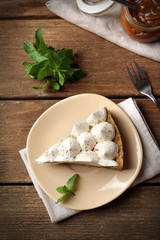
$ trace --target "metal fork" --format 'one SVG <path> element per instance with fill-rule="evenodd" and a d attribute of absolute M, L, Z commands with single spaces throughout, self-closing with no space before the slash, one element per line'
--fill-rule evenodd
<path fill-rule="evenodd" d="M 134 63 L 138 71 L 138 74 L 132 64 L 131 65 L 132 71 L 130 70 L 128 66 L 126 67 L 129 75 L 131 79 L 132 82 L 138 91 L 142 94 L 147 96 L 155 103 L 159 110 L 160 110 L 160 104 L 155 98 L 153 95 L 151 86 L 150 82 L 148 78 L 144 72 L 136 62 L 135 60 Z M 133 73 L 131 72 L 133 71 Z"/>

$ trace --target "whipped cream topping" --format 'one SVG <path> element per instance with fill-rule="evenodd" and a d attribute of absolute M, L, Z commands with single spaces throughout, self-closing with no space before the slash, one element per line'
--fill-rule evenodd
<path fill-rule="evenodd" d="M 77 156 L 78 153 L 79 155 L 80 150 L 80 146 L 78 142 L 75 138 L 71 137 L 70 137 L 66 139 L 61 143 L 61 144 L 59 148 L 59 154 L 65 158 L 70 159 L 68 158 L 73 158 Z"/>
<path fill-rule="evenodd" d="M 37 159 L 35 160 L 40 163 L 50 162 L 54 162 L 56 158 L 59 153 L 58 149 L 60 145 L 60 142 L 57 143 L 49 148 L 49 149 L 45 151 L 43 155 L 42 155 Z"/>
<path fill-rule="evenodd" d="M 86 121 L 87 121 L 90 126 L 93 126 L 99 123 L 104 122 L 106 121 L 107 117 L 107 112 L 105 108 L 106 107 L 101 107 L 101 108 L 97 110 L 98 111 L 91 113 L 93 114 L 90 114 Z"/>
<path fill-rule="evenodd" d="M 119 165 L 116 161 L 112 160 L 99 160 L 99 165 L 105 167 L 118 167 Z"/>
<path fill-rule="evenodd" d="M 92 135 L 93 135 L 97 142 L 102 141 L 110 141 L 114 139 L 115 135 L 115 130 L 113 125 L 107 122 L 101 122 L 103 123 L 96 124 L 91 130 Z"/>
<path fill-rule="evenodd" d="M 77 156 L 75 159 L 75 162 L 83 162 L 92 163 L 96 163 L 98 164 L 99 159 L 96 153 L 92 151 L 88 150 L 90 151 L 83 151 L 79 154 Z"/>
<path fill-rule="evenodd" d="M 83 132 L 85 133 L 81 133 L 77 138 L 77 142 L 78 141 L 82 150 L 83 152 L 83 150 L 85 151 L 92 150 L 96 144 L 96 141 L 91 133 L 87 132 Z"/>
<path fill-rule="evenodd" d="M 57 163 L 64 163 L 69 162 L 73 163 L 75 160 L 75 158 L 71 157 L 66 156 L 68 155 L 61 156 L 63 155 L 59 155 L 55 158 L 54 162 Z"/>
<path fill-rule="evenodd" d="M 115 142 L 111 141 L 103 141 L 105 142 L 101 142 L 97 143 L 94 149 L 94 150 L 99 157 L 100 159 L 105 160 L 112 160 L 116 158 L 118 154 L 118 146 Z"/>
<path fill-rule="evenodd" d="M 114 160 L 118 155 L 119 148 L 117 144 L 113 140 L 115 136 L 115 131 L 114 127 L 111 123 L 107 122 L 107 112 L 104 106 L 95 112 L 91 114 L 86 120 L 76 123 L 73 127 L 71 133 L 64 137 L 56 144 L 51 147 L 42 155 L 35 161 L 42 163 L 51 162 L 55 164 L 66 163 L 76 163 L 87 164 L 97 166 L 109 167 L 116 166 L 120 165 Z"/>
<path fill-rule="evenodd" d="M 80 135 L 80 133 L 84 132 L 88 132 L 89 130 L 89 123 L 88 125 L 87 121 L 84 120 L 84 121 L 79 122 L 75 124 L 74 125 L 72 129 L 71 134 L 73 137 L 78 137 L 76 136 Z"/>

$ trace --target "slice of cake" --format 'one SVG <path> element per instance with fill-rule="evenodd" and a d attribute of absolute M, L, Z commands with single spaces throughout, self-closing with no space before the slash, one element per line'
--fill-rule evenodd
<path fill-rule="evenodd" d="M 105 107 L 101 107 L 101 108 L 89 115 L 89 116 L 86 120 L 76 123 L 73 127 L 71 132 L 57 143 L 44 152 L 44 154 L 39 157 L 35 162 L 42 163 L 63 164 L 65 163 L 82 164 L 100 167 L 109 167 L 118 170 L 122 170 L 123 166 L 123 146 L 120 134 L 118 128 L 113 119 L 110 112 Z"/>

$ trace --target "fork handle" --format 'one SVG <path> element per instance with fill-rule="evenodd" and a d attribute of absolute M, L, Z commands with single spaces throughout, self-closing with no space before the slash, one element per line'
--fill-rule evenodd
<path fill-rule="evenodd" d="M 156 105 L 159 110 L 160 110 L 160 104 L 155 97 L 151 94 L 150 97 L 148 94 L 148 98 L 149 96 L 150 98 Z"/>

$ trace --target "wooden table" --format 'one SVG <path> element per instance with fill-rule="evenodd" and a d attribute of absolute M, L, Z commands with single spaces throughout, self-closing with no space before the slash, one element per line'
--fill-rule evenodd
<path fill-rule="evenodd" d="M 45 7 L 45 1 L 41 0 L 35 0 L 31 1 L 27 0 L 0 0 L 0 81 L 1 85 L 0 92 L 1 119 L 0 124 L 1 153 L 0 166 L 0 183 L 1 195 L 0 200 L 1 218 L 0 239 L 6 240 L 9 239 L 18 240 L 27 239 L 84 239 L 154 239 L 159 239 L 160 231 L 159 223 L 160 221 L 160 175 L 128 190 L 118 198 L 105 206 L 95 209 L 79 213 L 79 214 L 57 224 L 52 224 L 45 208 L 35 189 L 23 163 L 21 159 L 18 151 L 25 147 L 28 133 L 31 127 L 35 121 L 46 109 L 62 99 L 77 94 L 90 92 L 100 94 L 109 98 L 117 103 L 132 96 L 136 101 L 151 129 L 156 139 L 160 144 L 160 114 L 151 100 L 139 94 L 133 86 L 126 71 L 126 64 L 134 59 L 141 65 L 150 78 L 155 96 L 160 102 L 160 63 L 137 55 L 125 49 L 119 47 L 56 16 Z M 73 48 L 75 54 L 79 65 L 87 74 L 85 78 L 76 82 L 71 85 L 65 85 L 61 91 L 56 92 L 50 88 L 39 90 L 35 90 L 31 88 L 37 81 L 24 76 L 24 70 L 21 62 L 29 60 L 27 56 L 23 50 L 22 46 L 24 41 L 29 40 L 34 41 L 34 33 L 39 27 L 43 27 L 44 31 L 44 38 L 47 44 L 53 46 L 57 49 L 64 48 Z"/>

